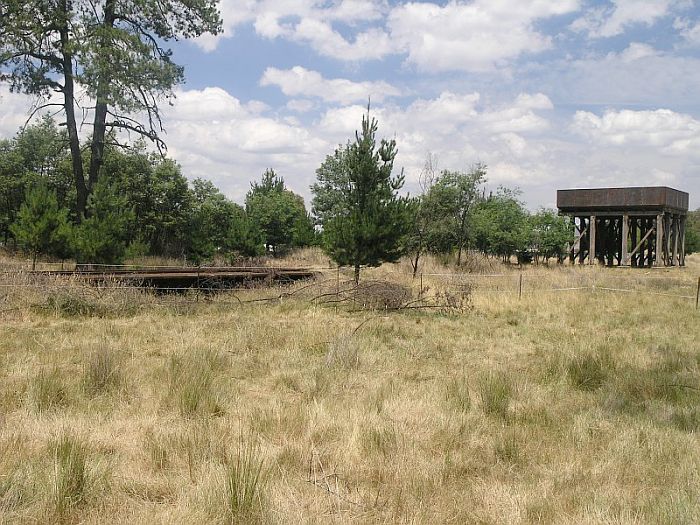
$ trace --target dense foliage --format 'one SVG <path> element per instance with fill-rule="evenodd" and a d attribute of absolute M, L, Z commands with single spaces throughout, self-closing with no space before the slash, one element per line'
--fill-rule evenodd
<path fill-rule="evenodd" d="M 465 249 L 504 259 L 564 261 L 573 230 L 568 219 L 547 208 L 529 214 L 515 189 L 501 188 L 487 195 L 485 190 L 487 167 L 479 164 L 466 171 L 434 170 L 422 178 L 422 191 L 417 197 L 400 197 L 404 175 L 392 175 L 396 149 L 394 141 L 376 141 L 377 121 L 365 116 L 355 141 L 337 149 L 317 170 L 317 182 L 313 185 L 312 218 L 304 206 L 303 198 L 286 187 L 283 178 L 270 169 L 252 183 L 243 207 L 227 198 L 210 180 L 188 180 L 176 162 L 149 151 L 142 140 L 126 150 L 112 145 L 106 148 L 101 178 L 87 201 L 85 214 L 81 216 L 72 179 L 70 153 L 65 131 L 48 117 L 24 129 L 10 140 L 0 140 L 0 245 L 24 249 L 35 260 L 38 255 L 95 263 L 117 263 L 130 256 L 155 255 L 176 258 L 199 264 L 217 259 L 230 264 L 239 258 L 267 254 L 280 255 L 291 249 L 320 243 L 337 264 L 353 266 L 359 279 L 359 269 L 408 255 L 416 272 L 422 253 L 432 253 L 460 264 Z M 688 214 L 686 233 L 686 253 L 700 252 L 700 209 Z"/>
<path fill-rule="evenodd" d="M 268 251 L 277 254 L 283 253 L 288 249 L 312 244 L 314 240 L 314 233 L 313 224 L 304 204 L 303 198 L 287 189 L 282 178 L 277 176 L 273 170 L 269 169 L 263 174 L 261 182 L 253 182 L 245 200 L 246 210 L 252 225 L 260 235 L 264 244 Z"/>
<path fill-rule="evenodd" d="M 685 250 L 686 254 L 695 253 L 700 252 L 700 207 L 694 211 L 691 211 L 688 216 L 686 226 L 686 239 Z"/>
<path fill-rule="evenodd" d="M 325 250 L 338 265 L 348 265 L 354 268 L 355 281 L 359 282 L 361 266 L 377 266 L 384 262 L 397 261 L 404 253 L 403 241 L 410 228 L 410 207 L 408 199 L 399 197 L 398 192 L 404 184 L 404 175 L 392 176 L 392 170 L 397 151 L 395 141 L 382 139 L 378 146 L 375 138 L 378 127 L 376 119 L 370 117 L 368 108 L 368 114 L 363 116 L 361 132 L 356 132 L 356 140 L 328 157 L 317 173 L 318 181 L 311 187 L 314 194 L 313 208 L 323 229 Z"/>
<path fill-rule="evenodd" d="M 102 0 L 44 1 L 4 0 L 0 9 L 0 80 L 8 80 L 12 89 L 35 96 L 47 105 L 61 107 L 67 132 L 66 140 L 70 153 L 70 168 L 76 194 L 76 208 L 78 219 L 82 219 L 88 204 L 88 197 L 97 183 L 105 157 L 110 130 L 126 130 L 154 141 L 161 149 L 164 145 L 159 136 L 162 131 L 158 101 L 171 98 L 173 87 L 184 80 L 183 69 L 172 61 L 167 42 L 178 39 L 196 37 L 206 33 L 218 33 L 222 28 L 216 0 Z M 86 145 L 81 146 L 76 111 L 79 88 L 95 101 L 91 113 L 91 136 Z"/>
<path fill-rule="evenodd" d="M 127 256 L 156 255 L 180 258 L 199 263 L 222 257 L 229 262 L 241 256 L 247 257 L 263 254 L 265 243 L 279 248 L 305 246 L 314 241 L 314 231 L 301 197 L 286 189 L 282 179 L 273 174 L 274 181 L 281 188 L 267 188 L 271 174 L 266 173 L 261 184 L 253 184 L 246 203 L 247 210 L 230 200 L 209 181 L 198 179 L 189 182 L 176 162 L 147 151 L 145 143 L 139 142 L 129 149 L 110 146 L 106 150 L 100 178 L 86 204 L 86 212 L 81 219 L 74 188 L 71 183 L 70 158 L 65 135 L 51 119 L 46 119 L 22 130 L 12 140 L 0 140 L 0 244 L 23 248 L 34 257 L 40 254 L 62 259 L 72 257 L 80 262 L 117 263 Z"/>

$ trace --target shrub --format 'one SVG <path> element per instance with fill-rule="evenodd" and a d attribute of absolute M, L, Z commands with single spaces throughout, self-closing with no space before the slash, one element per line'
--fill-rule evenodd
<path fill-rule="evenodd" d="M 401 284 L 388 281 L 379 280 L 363 281 L 352 291 L 348 293 L 352 298 L 355 303 L 365 308 L 374 309 L 396 309 L 405 305 L 412 297 L 412 289 Z"/>
<path fill-rule="evenodd" d="M 96 317 L 102 317 L 106 316 L 106 310 L 103 306 L 92 300 L 87 299 L 72 291 L 58 291 L 50 294 L 47 298 L 45 304 L 39 307 L 65 317 L 91 316 Z"/>

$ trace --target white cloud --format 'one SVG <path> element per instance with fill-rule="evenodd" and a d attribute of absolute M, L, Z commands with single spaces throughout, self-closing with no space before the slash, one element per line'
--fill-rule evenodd
<path fill-rule="evenodd" d="M 299 113 L 306 113 L 310 111 L 314 108 L 314 104 L 312 101 L 304 99 L 292 99 L 287 102 L 286 108 L 294 112 Z"/>
<path fill-rule="evenodd" d="M 379 27 L 373 27 L 363 31 L 358 31 L 353 39 L 347 39 L 332 26 L 337 23 L 353 27 L 382 20 L 388 8 L 386 1 L 356 0 L 342 0 L 329 3 L 323 0 L 221 0 L 220 5 L 224 28 L 223 34 L 216 36 L 207 35 L 197 39 L 196 43 L 206 51 L 214 50 L 221 39 L 233 36 L 237 27 L 243 24 L 252 23 L 258 35 L 271 39 L 283 38 L 309 45 L 319 54 L 339 59 L 352 61 L 382 58 L 392 52 L 392 46 L 386 33 Z"/>
<path fill-rule="evenodd" d="M 617 56 L 625 63 L 631 63 L 649 57 L 657 57 L 661 54 L 651 46 L 643 43 L 632 42 L 626 49 Z M 611 57 L 615 57 L 614 52 Z"/>
<path fill-rule="evenodd" d="M 674 22 L 674 28 L 678 30 L 680 35 L 683 39 L 685 44 L 692 47 L 700 46 L 700 21 L 691 22 L 689 19 L 677 18 Z"/>
<path fill-rule="evenodd" d="M 541 131 L 549 127 L 549 122 L 544 118 L 533 111 L 536 110 L 546 110 L 553 109 L 553 105 L 548 97 L 540 93 L 534 95 L 526 94 L 522 94 L 517 97 L 515 102 L 502 109 L 486 112 L 481 116 L 481 120 L 489 131 L 496 133 L 522 132 L 535 131 Z"/>
<path fill-rule="evenodd" d="M 404 108 L 391 105 L 384 105 L 372 110 L 372 115 L 379 120 L 379 136 L 396 139 L 399 151 L 397 166 L 405 167 L 409 190 L 415 191 L 418 176 L 428 152 L 436 153 L 440 159 L 440 167 L 455 169 L 466 169 L 476 161 L 483 161 L 490 165 L 502 163 L 518 164 L 523 172 L 529 172 L 541 160 L 545 149 L 534 144 L 533 137 L 547 127 L 547 121 L 535 112 L 551 108 L 551 101 L 542 94 L 522 94 L 514 100 L 496 107 L 482 107 L 480 93 L 459 94 L 447 91 L 432 99 L 417 99 Z M 317 124 L 318 133 L 338 144 L 349 140 L 357 128 L 366 109 L 359 105 L 328 109 Z"/>
<path fill-rule="evenodd" d="M 555 2 L 543 0 L 522 0 L 515 2 L 504 0 L 477 0 L 467 3 L 451 0 L 444 6 L 428 3 L 407 3 L 392 10 L 388 22 L 392 38 L 400 49 L 408 53 L 407 61 L 422 70 L 433 72 L 452 70 L 473 71 L 491 70 L 504 61 L 514 59 L 525 53 L 536 53 L 552 47 L 551 38 L 534 28 L 536 21 L 576 11 L 579 6 L 578 0 L 563 0 Z"/>
<path fill-rule="evenodd" d="M 636 24 L 643 24 L 650 26 L 669 14 L 676 1 L 672 0 L 612 0 L 612 4 L 606 7 L 588 10 L 585 15 L 577 19 L 571 26 L 574 31 L 585 32 L 592 38 L 603 38 L 612 37 L 624 33 L 627 28 Z"/>
<path fill-rule="evenodd" d="M 10 138 L 14 136 L 27 119 L 31 104 L 31 100 L 26 96 L 10 92 L 5 85 L 0 84 L 0 105 L 3 109 L 0 112 L 0 138 Z"/>
<path fill-rule="evenodd" d="M 579 59 L 568 58 L 551 62 L 545 66 L 520 74 L 523 89 L 547 89 L 559 102 L 574 105 L 600 105 L 607 107 L 633 104 L 649 107 L 666 107 L 671 103 L 682 106 L 696 106 L 697 94 L 700 89 L 700 59 L 692 56 L 679 56 L 667 51 L 662 52 L 646 44 L 633 42 L 621 52 L 610 52 L 602 56 L 590 56 Z"/>
<path fill-rule="evenodd" d="M 600 117 L 592 113 L 584 111 L 575 112 L 572 126 L 574 131 L 594 142 L 616 146 L 630 146 L 651 147 L 664 154 L 697 156 L 700 152 L 700 122 L 689 115 L 677 113 L 667 109 L 659 109 L 654 111 L 608 110 Z"/>
<path fill-rule="evenodd" d="M 350 103 L 360 101 L 367 101 L 368 97 L 379 102 L 388 97 L 400 95 L 400 90 L 385 82 L 354 82 L 344 79 L 326 79 L 318 72 L 309 70 L 299 66 L 296 66 L 288 70 L 282 70 L 271 67 L 266 69 L 259 83 L 263 86 L 278 85 L 285 95 L 293 97 L 298 96 L 316 97 L 328 102 Z"/>
<path fill-rule="evenodd" d="M 297 191 L 303 192 L 308 183 L 300 181 L 300 175 L 305 174 L 307 180 L 317 166 L 320 153 L 328 149 L 328 144 L 293 119 L 265 116 L 267 107 L 256 102 L 244 104 L 221 88 L 212 87 L 201 90 L 189 90 L 179 91 L 174 105 L 163 109 L 164 118 L 168 132 L 166 138 L 169 148 L 169 154 L 183 165 L 184 172 L 190 177 L 202 177 L 210 179 L 232 197 L 241 201 L 247 190 L 250 181 L 258 177 L 267 167 L 274 167 L 279 173 L 290 181 L 290 186 Z"/>
<path fill-rule="evenodd" d="M 327 22 L 312 18 L 305 18 L 294 27 L 289 36 L 291 40 L 308 44 L 317 52 L 322 55 L 341 60 L 352 61 L 376 59 L 380 59 L 393 52 L 393 47 L 388 35 L 380 28 L 372 28 L 356 35 L 354 41 L 348 41 Z"/>
<path fill-rule="evenodd" d="M 347 0 L 331 2 L 320 0 L 222 0 L 221 8 L 225 28 L 222 35 L 201 37 L 196 42 L 207 51 L 214 50 L 220 38 L 231 37 L 239 25 L 252 23 L 258 35 L 271 39 L 281 38 L 310 46 L 318 54 L 346 61 L 378 60 L 392 54 L 407 54 L 407 62 L 416 66 L 421 70 L 433 72 L 452 70 L 465 71 L 481 71 L 490 70 L 525 53 L 536 53 L 552 47 L 551 38 L 536 28 L 534 24 L 545 19 L 578 11 L 580 0 L 520 0 L 516 2 L 505 0 L 474 0 L 470 2 L 451 0 L 444 5 L 420 2 L 401 3 L 390 8 L 388 1 Z M 342 24 L 344 31 L 338 29 Z"/>
<path fill-rule="evenodd" d="M 695 116 L 665 109 L 641 111 L 618 109 L 597 113 L 578 111 L 563 124 L 557 119 L 561 114 L 546 95 L 532 91 L 496 103 L 476 92 L 444 91 L 436 96 L 419 98 L 403 106 L 388 100 L 373 106 L 371 114 L 380 120 L 378 138 L 396 138 L 398 146 L 397 169 L 405 168 L 407 191 L 417 191 L 417 178 L 428 151 L 439 157 L 439 168 L 465 169 L 479 161 L 487 163 L 490 188 L 498 184 L 521 187 L 530 206 L 552 205 L 556 189 L 573 184 L 594 186 L 669 184 L 691 193 L 691 206 L 699 205 L 693 195 L 700 195 L 700 120 Z M 314 102 L 303 99 L 291 99 L 286 106 L 271 108 L 257 101 L 243 102 L 221 87 L 178 91 L 174 106 L 162 107 L 170 156 L 180 163 L 186 176 L 209 178 L 229 196 L 241 202 L 252 180 L 258 178 L 267 167 L 275 168 L 293 190 L 310 199 L 309 185 L 314 181 L 316 168 L 337 145 L 352 140 L 366 110 L 362 103 L 326 107 L 320 115 L 307 114 L 297 119 L 292 113 L 314 110 Z M 29 99 L 1 92 L 0 136 L 11 137 L 24 121 Z"/>

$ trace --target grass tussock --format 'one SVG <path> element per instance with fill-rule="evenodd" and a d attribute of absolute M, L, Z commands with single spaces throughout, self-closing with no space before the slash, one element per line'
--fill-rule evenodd
<path fill-rule="evenodd" d="M 219 416 L 224 412 L 214 385 L 216 375 L 216 360 L 210 354 L 200 354 L 183 358 L 174 356 L 169 359 L 167 369 L 168 383 L 167 402 L 175 407 L 180 416 L 189 419 L 199 417 Z"/>
<path fill-rule="evenodd" d="M 106 393 L 119 387 L 122 382 L 122 377 L 119 360 L 119 356 L 117 351 L 106 345 L 102 345 L 97 349 L 90 353 L 83 370 L 82 386 L 85 392 L 90 396 L 94 396 Z"/>
<path fill-rule="evenodd" d="M 395 428 L 391 425 L 385 424 L 381 424 L 377 425 L 367 421 L 363 426 L 361 434 L 361 445 L 364 453 L 371 455 L 389 456 L 396 448 L 398 442 Z"/>
<path fill-rule="evenodd" d="M 88 484 L 88 475 L 86 466 L 87 458 L 87 449 L 85 444 L 78 438 L 68 433 L 63 433 L 50 445 L 54 466 L 52 493 L 54 510 L 58 516 L 62 516 L 85 502 Z"/>
<path fill-rule="evenodd" d="M 448 406 L 459 412 L 465 413 L 471 410 L 472 404 L 470 391 L 468 382 L 466 377 L 464 375 L 460 376 L 454 376 L 449 378 L 446 383 L 445 390 L 445 396 Z"/>
<path fill-rule="evenodd" d="M 236 453 L 228 459 L 224 476 L 225 512 L 226 522 L 235 524 L 252 523 L 265 523 L 269 517 L 267 490 L 268 474 L 264 459 L 255 445 L 249 442 L 239 442 Z"/>
<path fill-rule="evenodd" d="M 328 367 L 346 370 L 353 370 L 359 368 L 360 364 L 360 346 L 357 337 L 353 335 L 345 335 L 335 339 L 329 343 L 326 355 L 326 363 Z"/>
<path fill-rule="evenodd" d="M 503 419 L 508 419 L 511 404 L 515 391 L 514 382 L 510 375 L 503 372 L 489 372 L 482 377 L 479 383 L 479 395 L 481 403 L 481 407 L 485 414 Z"/>
<path fill-rule="evenodd" d="M 42 368 L 37 375 L 32 378 L 29 383 L 29 397 L 30 403 L 36 412 L 40 413 L 64 406 L 68 403 L 68 392 L 62 374 L 58 369 L 54 368 L 49 371 Z"/>
<path fill-rule="evenodd" d="M 596 352 L 586 352 L 569 357 L 566 364 L 566 370 L 567 376 L 571 384 L 577 389 L 587 391 L 593 391 L 600 388 L 614 369 L 614 365 L 610 357 L 609 353 L 604 350 L 600 350 Z"/>
<path fill-rule="evenodd" d="M 20 510 L 32 503 L 32 497 L 30 489 L 31 482 L 25 478 L 19 469 L 14 469 L 0 474 L 0 515 L 3 513 L 9 513 Z"/>

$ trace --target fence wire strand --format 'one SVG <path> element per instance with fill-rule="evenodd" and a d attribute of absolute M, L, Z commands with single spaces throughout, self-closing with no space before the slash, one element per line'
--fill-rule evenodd
<path fill-rule="evenodd" d="M 268 296 L 241 299 L 238 294 L 264 289 L 258 286 L 248 287 L 211 286 L 175 287 L 141 286 L 113 281 L 103 281 L 98 284 L 82 281 L 79 273 L 60 277 L 35 275 L 25 272 L 0 272 L 3 276 L 20 278 L 23 282 L 0 282 L 0 288 L 4 291 L 0 298 L 0 302 L 9 306 L 11 290 L 31 289 L 52 292 L 71 290 L 78 295 L 98 297 L 112 292 L 135 291 L 152 294 L 154 300 L 158 295 L 177 297 L 172 303 L 152 300 L 142 305 L 164 307 L 177 305 L 203 303 L 219 305 L 237 305 L 278 301 L 294 296 L 303 290 L 315 287 L 331 286 L 335 290 L 329 291 L 329 295 L 345 294 L 348 290 L 336 288 L 342 284 L 344 288 L 349 281 L 340 281 L 341 272 L 346 273 L 346 269 L 332 269 L 333 277 L 321 278 L 294 288 L 294 281 L 277 283 L 276 287 L 264 287 L 269 291 L 276 290 Z M 565 276 L 572 285 L 584 280 L 585 285 L 559 287 L 555 286 L 547 287 L 540 276 L 529 276 L 523 273 L 476 274 L 435 272 L 422 274 L 412 282 L 414 289 L 420 281 L 419 298 L 424 297 L 423 277 L 437 278 L 440 282 L 427 284 L 441 290 L 479 295 L 513 295 L 521 299 L 542 293 L 559 293 L 581 291 L 647 295 L 696 301 L 696 295 L 658 291 L 648 288 L 603 286 L 599 277 L 583 274 Z M 692 282 L 672 276 L 628 275 L 635 282 L 653 282 L 657 287 L 657 280 L 664 279 L 668 288 L 693 289 Z M 0 313 L 20 310 L 26 307 L 0 308 Z M 42 277 L 49 282 L 27 282 Z M 385 273 L 407 276 L 400 272 L 390 271 Z M 619 274 L 615 278 L 621 281 Z"/>

